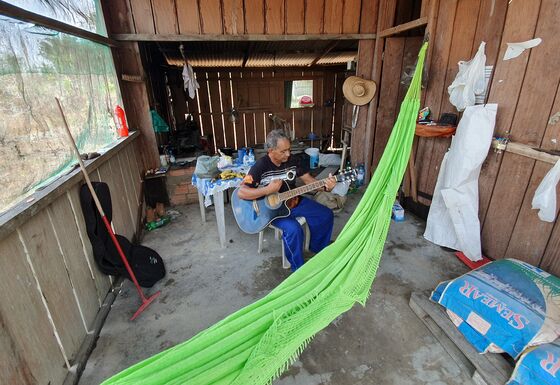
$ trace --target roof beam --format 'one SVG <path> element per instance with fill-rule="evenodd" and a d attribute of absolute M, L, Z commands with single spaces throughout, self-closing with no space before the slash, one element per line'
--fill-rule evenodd
<path fill-rule="evenodd" d="M 327 54 L 333 49 L 334 49 L 339 42 L 340 41 L 333 41 L 315 58 L 311 64 L 309 64 L 309 67 L 313 66 L 323 57 Z"/>
<path fill-rule="evenodd" d="M 184 41 L 301 41 L 324 40 L 370 40 L 376 38 L 376 34 L 313 34 L 291 35 L 274 35 L 256 34 L 234 35 L 210 34 L 179 34 L 175 35 L 163 34 L 114 34 L 111 36 L 114 40 L 121 41 L 169 41 L 173 42 Z"/>
<path fill-rule="evenodd" d="M 248 46 L 246 51 L 245 52 L 242 65 L 242 68 L 245 68 L 247 62 L 253 52 L 255 47 L 255 43 L 253 42 L 251 42 Z"/>
<path fill-rule="evenodd" d="M 399 33 L 420 27 L 428 24 L 428 17 L 424 17 L 393 27 L 392 27 L 379 32 L 379 37 L 386 37 L 398 34 Z"/>

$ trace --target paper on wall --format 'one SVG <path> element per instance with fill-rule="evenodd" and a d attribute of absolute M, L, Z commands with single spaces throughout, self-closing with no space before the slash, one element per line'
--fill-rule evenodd
<path fill-rule="evenodd" d="M 557 199 L 556 194 L 556 187 L 560 180 L 560 160 L 558 160 L 554 166 L 545 176 L 537 188 L 532 201 L 532 209 L 539 209 L 538 215 L 541 220 L 548 222 L 554 222 L 556 214 L 556 203 Z"/>
<path fill-rule="evenodd" d="M 509 60 L 513 58 L 518 57 L 524 50 L 532 48 L 538 46 L 542 42 L 542 38 L 536 38 L 524 42 L 512 43 L 507 43 L 507 48 L 503 60 Z"/>
<path fill-rule="evenodd" d="M 428 216 L 424 237 L 435 244 L 461 251 L 472 261 L 482 260 L 480 233 L 480 224 L 478 214 L 479 197 L 478 180 L 482 165 L 487 156 L 491 144 L 497 109 L 497 104 L 486 104 L 467 107 L 459 124 L 451 145 L 442 162 Z"/>

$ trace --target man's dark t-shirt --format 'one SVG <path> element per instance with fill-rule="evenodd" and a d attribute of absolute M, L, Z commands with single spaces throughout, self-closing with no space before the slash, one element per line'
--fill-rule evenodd
<path fill-rule="evenodd" d="M 278 166 L 273 163 L 268 155 L 266 155 L 258 160 L 251 168 L 243 181 L 243 183 L 251 187 L 256 187 L 268 184 L 272 178 L 285 174 L 289 171 L 296 171 L 296 177 L 299 177 L 309 172 L 309 168 L 306 162 L 298 157 L 291 155 L 287 161 Z M 287 181 L 288 185 L 284 183 L 281 188 L 280 192 L 286 191 L 295 187 L 295 179 L 291 181 Z"/>

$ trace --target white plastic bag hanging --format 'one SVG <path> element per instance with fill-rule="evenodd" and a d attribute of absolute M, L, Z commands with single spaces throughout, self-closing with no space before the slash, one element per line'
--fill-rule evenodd
<path fill-rule="evenodd" d="M 475 105 L 475 96 L 484 93 L 486 88 L 485 68 L 486 56 L 484 51 L 486 42 L 481 42 L 476 55 L 468 62 L 461 61 L 458 63 L 459 69 L 457 76 L 448 88 L 448 92 L 450 97 L 450 103 L 454 105 L 458 111 L 463 111 L 466 107 Z"/>
<path fill-rule="evenodd" d="M 427 240 L 439 245 L 461 251 L 472 261 L 477 261 L 482 259 L 480 234 L 478 180 L 482 165 L 487 156 L 491 144 L 497 110 L 497 104 L 487 104 L 468 107 L 465 111 L 454 136 L 449 150 L 446 154 L 441 165 L 427 220 L 424 236 Z"/>
<path fill-rule="evenodd" d="M 196 95 L 196 91 L 198 90 L 200 86 L 195 77 L 194 72 L 191 65 L 186 62 L 183 67 L 182 75 L 184 83 L 184 89 L 188 94 L 191 99 L 194 99 Z"/>
<path fill-rule="evenodd" d="M 538 215 L 541 220 L 549 222 L 553 222 L 556 215 L 556 187 L 560 179 L 560 160 L 558 160 L 554 166 L 545 176 L 535 192 L 532 202 L 532 209 L 539 209 Z"/>

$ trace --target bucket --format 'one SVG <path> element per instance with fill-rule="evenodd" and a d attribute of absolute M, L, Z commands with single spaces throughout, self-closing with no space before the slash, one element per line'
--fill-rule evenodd
<path fill-rule="evenodd" d="M 317 148 L 312 148 L 305 149 L 305 153 L 310 156 L 310 168 L 313 169 L 317 168 L 319 164 L 319 149 Z"/>

